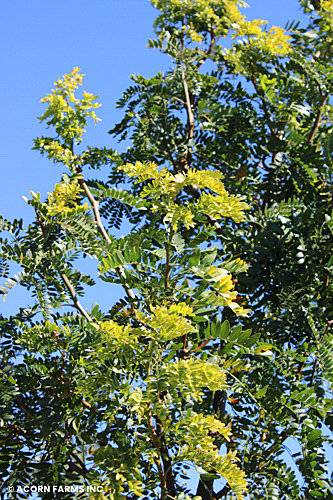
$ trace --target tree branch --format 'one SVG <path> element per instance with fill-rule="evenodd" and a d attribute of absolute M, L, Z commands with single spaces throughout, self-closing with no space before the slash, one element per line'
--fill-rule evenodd
<path fill-rule="evenodd" d="M 213 494 L 214 498 L 214 499 L 218 500 L 227 495 L 231 490 L 231 489 L 228 483 L 219 491 L 219 492 L 215 494 L 215 493 Z"/>
<path fill-rule="evenodd" d="M 194 117 L 188 88 L 187 81 L 186 82 L 184 71 L 182 71 L 182 84 L 184 92 L 186 106 L 185 106 L 187 114 L 187 138 L 189 139 L 193 137 L 194 129 Z"/>
<path fill-rule="evenodd" d="M 161 454 L 159 440 L 156 431 L 154 427 L 152 415 L 151 405 L 149 402 L 148 407 L 148 427 L 152 442 L 153 446 L 157 449 L 160 456 Z M 161 485 L 161 499 L 165 498 L 167 490 L 167 484 L 165 474 L 164 474 L 160 458 L 159 456 L 154 456 L 154 461 L 157 467 Z"/>
<path fill-rule="evenodd" d="M 279 436 L 279 439 L 270 446 L 265 450 L 264 450 L 263 454 L 265 457 L 269 455 L 271 451 L 272 450 L 277 446 L 281 446 L 284 441 L 289 437 L 289 434 L 286 429 L 285 431 L 284 429 Z"/>
<path fill-rule="evenodd" d="M 86 476 L 89 472 L 85 465 L 78 456 L 74 453 L 70 451 L 69 452 L 69 453 L 79 465 L 82 471 L 82 475 Z M 70 464 L 69 466 L 73 465 L 74 464 Z"/>
<path fill-rule="evenodd" d="M 251 78 L 252 83 L 258 96 L 261 100 L 265 118 L 266 118 L 270 131 L 273 136 L 277 136 L 277 134 L 273 126 L 273 124 L 269 115 L 266 101 L 265 99 L 259 90 L 258 85 L 256 79 L 254 68 L 252 60 L 250 60 Z"/>
<path fill-rule="evenodd" d="M 73 286 L 65 274 L 61 273 L 60 276 L 63 282 L 67 288 L 72 298 L 74 307 L 75 307 L 89 322 L 93 320 L 85 310 L 82 305 L 78 299 Z"/>
<path fill-rule="evenodd" d="M 198 70 L 199 70 L 202 65 L 206 60 L 212 52 L 214 48 L 216 42 L 214 29 L 214 25 L 213 25 L 210 30 L 210 36 L 211 38 L 209 47 L 206 53 L 206 55 L 196 66 Z"/>
<path fill-rule="evenodd" d="M 164 430 L 162 426 L 161 421 L 157 418 L 156 418 L 158 425 L 157 431 L 157 435 L 159 440 L 159 444 L 163 465 L 166 484 L 167 489 L 168 493 L 171 497 L 176 497 L 176 486 L 172 468 L 172 462 L 170 458 L 165 437 Z"/>
<path fill-rule="evenodd" d="M 78 182 L 84 191 L 86 195 L 92 206 L 94 214 L 97 227 L 104 240 L 109 244 L 111 244 L 110 238 L 105 229 L 101 220 L 99 209 L 99 202 L 95 200 L 95 199 L 86 183 L 83 178 L 79 178 Z M 135 299 L 135 295 L 134 293 L 127 284 L 126 280 L 126 276 L 123 268 L 120 266 L 116 268 L 117 275 L 124 280 L 123 286 L 127 295 L 130 299 Z M 78 165 L 76 168 L 77 173 L 81 173 L 82 171 Z"/>
<path fill-rule="evenodd" d="M 88 313 L 87 313 L 78 299 L 74 288 L 67 276 L 64 273 L 60 273 L 60 276 L 71 297 L 73 301 L 73 306 L 85 317 L 88 322 L 92 321 L 92 320 Z M 35 208 L 38 223 L 41 229 L 44 239 L 46 238 L 47 232 L 37 208 Z M 53 257 L 55 252 L 50 247 L 50 256 Z"/>
<path fill-rule="evenodd" d="M 329 96 L 329 92 L 327 92 L 321 97 L 319 105 L 319 109 L 317 113 L 316 118 L 314 123 L 310 134 L 307 141 L 307 145 L 309 145 L 312 143 L 320 125 L 321 120 L 324 108 L 324 107 Z"/>
<path fill-rule="evenodd" d="M 171 243 L 173 236 L 174 231 L 173 230 L 172 226 L 170 224 L 170 229 L 169 240 L 166 244 L 166 264 L 164 282 L 165 291 L 167 291 L 170 286 L 170 274 L 172 267 L 170 261 L 170 257 Z"/>
<path fill-rule="evenodd" d="M 314 360 L 316 361 L 314 361 L 311 375 L 311 379 L 310 382 L 309 387 L 312 387 L 313 385 L 314 379 L 317 363 L 317 359 Z"/>

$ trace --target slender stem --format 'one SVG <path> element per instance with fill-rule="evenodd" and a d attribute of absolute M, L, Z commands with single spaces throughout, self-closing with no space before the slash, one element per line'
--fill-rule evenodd
<path fill-rule="evenodd" d="M 231 489 L 228 483 L 217 493 L 214 493 L 213 496 L 216 500 L 220 499 L 225 496 L 231 491 Z"/>
<path fill-rule="evenodd" d="M 84 191 L 92 206 L 96 222 L 97 227 L 103 238 L 108 244 L 111 244 L 111 240 L 104 227 L 102 223 L 99 211 L 99 202 L 95 200 L 84 179 L 80 178 L 78 182 Z"/>
<path fill-rule="evenodd" d="M 188 333 L 184 334 L 182 338 L 183 346 L 179 353 L 179 359 L 184 359 L 185 357 L 188 353 L 186 349 L 187 339 Z"/>
<path fill-rule="evenodd" d="M 321 120 L 324 108 L 324 107 L 329 96 L 329 92 L 327 92 L 321 97 L 319 105 L 319 109 L 317 113 L 316 118 L 314 123 L 310 134 L 308 138 L 307 143 L 309 145 L 313 142 L 316 132 L 317 132 L 320 125 Z"/>
<path fill-rule="evenodd" d="M 331 200 L 331 207 L 333 210 L 333 166 L 331 162 L 329 170 L 329 175 L 330 179 L 329 180 L 330 184 Z"/>
<path fill-rule="evenodd" d="M 298 371 L 298 375 L 297 377 L 299 382 L 301 380 L 302 372 L 305 366 L 305 362 L 302 362 L 299 366 Z"/>
<path fill-rule="evenodd" d="M 199 70 L 202 65 L 206 60 L 212 52 L 215 46 L 216 41 L 215 37 L 214 26 L 212 26 L 210 30 L 210 35 L 211 39 L 210 40 L 210 44 L 205 56 L 196 66 L 198 70 Z"/>
<path fill-rule="evenodd" d="M 82 188 L 85 192 L 86 195 L 92 206 L 94 214 L 97 227 L 104 240 L 109 244 L 111 243 L 111 240 L 105 229 L 101 220 L 99 209 L 99 202 L 95 200 L 95 199 L 86 183 L 83 178 L 79 178 L 79 183 Z M 135 295 L 126 282 L 126 275 L 124 269 L 120 266 L 115 269 L 117 273 L 124 281 L 123 285 L 126 293 L 129 298 L 135 299 Z M 81 174 L 81 168 L 77 166 L 77 172 Z"/>
<path fill-rule="evenodd" d="M 182 84 L 184 92 L 186 105 L 187 119 L 187 138 L 189 139 L 193 137 L 194 129 L 194 117 L 193 113 L 192 108 L 187 82 L 185 77 L 184 70 L 182 73 Z"/>
<path fill-rule="evenodd" d="M 159 439 L 156 432 L 153 421 L 151 406 L 150 402 L 148 405 L 148 427 L 152 442 L 154 447 L 160 452 Z M 166 498 L 167 490 L 167 486 L 165 474 L 164 474 L 160 457 L 158 456 L 154 456 L 154 461 L 157 467 L 161 485 L 161 500 L 163 500 Z"/>
<path fill-rule="evenodd" d="M 167 491 L 170 497 L 176 497 L 176 489 L 175 480 L 172 468 L 172 463 L 167 446 L 164 429 L 160 420 L 156 416 L 157 426 L 157 435 L 159 440 L 159 444 L 161 455 L 163 465 Z"/>
<path fill-rule="evenodd" d="M 69 452 L 69 453 L 79 465 L 84 473 L 84 474 L 88 474 L 89 472 L 86 467 L 84 463 L 81 460 L 75 453 L 71 452 Z"/>
<path fill-rule="evenodd" d="M 315 362 L 314 360 L 312 371 L 311 378 L 309 386 L 310 387 L 314 386 L 313 385 L 315 373 L 317 365 L 317 359 L 315 359 Z"/>
<path fill-rule="evenodd" d="M 148 403 L 148 427 L 153 445 L 158 451 L 160 456 L 153 458 L 157 467 L 161 484 L 161 500 L 166 498 L 168 493 L 174 498 L 176 495 L 175 480 L 173 475 L 172 464 L 167 447 L 164 433 L 164 429 L 160 420 L 156 416 L 157 426 L 156 430 L 154 425 L 152 414 L 151 403 Z M 151 344 L 150 351 L 149 360 L 147 368 L 147 373 L 148 377 L 151 376 L 153 355 L 156 344 L 154 339 Z"/>
<path fill-rule="evenodd" d="M 78 299 L 73 286 L 65 274 L 61 273 L 60 276 L 63 282 L 67 288 L 72 298 L 74 307 L 88 320 L 86 321 L 92 321 L 92 320 L 88 313 L 87 313 Z"/>
<path fill-rule="evenodd" d="M 191 351 L 190 351 L 191 353 L 195 351 L 196 350 L 201 349 L 207 345 L 212 339 L 213 338 L 210 338 L 206 340 L 201 344 L 195 348 Z"/>
<path fill-rule="evenodd" d="M 20 398 L 18 403 L 18 407 L 26 414 L 31 421 L 33 421 L 33 417 L 29 411 L 27 410 L 23 404 L 23 398 Z"/>
<path fill-rule="evenodd" d="M 170 261 L 171 251 L 171 243 L 174 233 L 172 226 L 170 226 L 169 240 L 166 245 L 166 265 L 164 281 L 165 290 L 166 290 L 171 287 L 170 286 L 170 277 L 171 265 Z"/>
<path fill-rule="evenodd" d="M 284 432 L 283 430 L 279 436 L 279 439 L 270 446 L 265 450 L 264 450 L 263 454 L 265 457 L 269 456 L 270 453 L 272 449 L 273 449 L 277 446 L 281 446 L 282 444 L 290 435 L 285 429 Z"/>
<path fill-rule="evenodd" d="M 73 306 L 90 322 L 92 320 L 88 313 L 87 313 L 78 299 L 74 288 L 67 276 L 63 273 L 60 273 L 60 276 L 70 295 L 73 301 Z M 47 232 L 37 208 L 35 208 L 36 215 L 37 217 L 38 223 L 41 229 L 43 237 L 46 238 Z M 50 247 L 50 256 L 53 257 L 55 252 Z"/>
<path fill-rule="evenodd" d="M 163 464 L 163 483 L 160 484 L 165 484 L 165 497 L 172 497 L 176 497 L 176 484 L 172 467 L 172 461 L 169 454 L 164 429 L 161 421 L 156 414 L 155 416 L 156 424 L 156 430 L 154 426 L 151 413 L 151 406 L 149 403 L 149 409 L 150 413 L 149 418 L 149 424 L 152 437 L 154 437 L 153 443 L 159 452 L 160 456 L 159 461 L 159 465 Z M 153 355 L 156 344 L 155 339 L 152 343 L 150 351 L 150 357 L 147 370 L 148 378 L 151 374 Z M 159 399 L 161 394 L 157 391 Z M 161 495 L 161 499 L 164 498 L 164 495 Z M 161 474 L 160 477 L 162 479 Z"/>

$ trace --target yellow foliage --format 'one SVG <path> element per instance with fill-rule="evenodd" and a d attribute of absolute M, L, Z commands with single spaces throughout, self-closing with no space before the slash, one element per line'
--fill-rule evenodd
<path fill-rule="evenodd" d="M 109 321 L 102 321 L 98 323 L 98 328 L 104 332 L 104 341 L 110 340 L 113 342 L 124 344 L 128 343 L 133 344 L 133 340 L 135 337 L 132 332 L 130 327 L 120 325 L 115 322 L 111 320 Z"/>
<path fill-rule="evenodd" d="M 249 66 L 249 60 L 255 60 L 255 53 L 261 63 L 264 58 L 281 57 L 286 56 L 291 52 L 292 48 L 289 41 L 292 38 L 286 34 L 283 28 L 274 26 L 268 30 L 262 30 L 260 27 L 268 22 L 258 19 L 247 21 L 243 19 L 233 25 L 234 34 L 231 38 L 242 37 L 242 44 L 234 44 L 232 48 L 225 51 L 226 59 L 234 65 L 234 71 L 244 74 L 251 73 Z"/>
<path fill-rule="evenodd" d="M 148 326 L 153 330 L 153 334 L 149 334 L 161 341 L 170 340 L 192 332 L 196 332 L 196 328 L 191 323 L 185 316 L 192 314 L 192 309 L 186 303 L 180 303 L 176 305 L 150 307 L 152 314 L 150 318 L 141 312 L 137 313 L 137 317 L 140 321 Z"/>
<path fill-rule="evenodd" d="M 220 172 L 207 170 L 199 171 L 190 168 L 186 173 L 171 174 L 166 168 L 162 168 L 159 172 L 157 165 L 153 162 L 137 162 L 134 164 L 128 164 L 118 168 L 131 177 L 137 177 L 136 182 L 139 183 L 152 179 L 152 182 L 143 187 L 140 197 L 146 198 L 150 196 L 153 200 L 152 211 L 165 213 L 165 221 L 170 222 L 175 231 L 177 228 L 178 224 L 183 224 L 188 228 L 194 225 L 194 218 L 203 214 L 208 215 L 218 219 L 222 217 L 231 217 L 237 222 L 244 220 L 244 210 L 248 210 L 251 207 L 238 196 L 231 195 L 227 192 L 221 180 L 223 176 Z M 197 202 L 181 206 L 174 203 L 176 196 L 187 186 L 196 186 L 196 189 L 204 190 L 207 189 L 211 190 L 214 194 L 208 194 L 203 192 Z"/>
<path fill-rule="evenodd" d="M 248 309 L 244 309 L 238 298 L 238 292 L 234 290 L 234 282 L 230 273 L 221 266 L 212 266 L 208 271 L 205 269 L 201 270 L 200 267 L 195 268 L 195 274 L 207 282 L 209 289 L 203 291 L 200 297 L 200 301 L 204 304 L 212 304 L 223 307 L 226 306 L 232 309 L 234 313 L 240 316 L 246 316 L 251 311 Z M 245 263 L 239 259 L 239 263 Z"/>
<path fill-rule="evenodd" d="M 209 450 L 201 450 L 189 445 L 181 448 L 176 457 L 178 462 L 193 462 L 196 466 L 204 468 L 206 470 L 213 470 L 227 481 L 233 492 L 236 496 L 236 500 L 244 500 L 246 492 L 246 481 L 245 474 L 235 463 L 237 460 L 235 452 L 229 452 L 227 455 L 221 456 L 216 448 Z"/>
<path fill-rule="evenodd" d="M 168 206 L 166 217 L 164 217 L 164 221 L 170 223 L 174 231 L 176 231 L 179 223 L 184 224 L 187 229 L 195 226 L 194 219 L 194 215 L 188 206 L 181 206 L 172 204 Z"/>
<path fill-rule="evenodd" d="M 208 32 L 213 28 L 215 37 L 225 36 L 227 35 L 231 25 L 241 19 L 242 17 L 237 6 L 247 6 L 246 3 L 240 0 L 227 0 L 223 2 L 220 0 L 151 0 L 152 5 L 161 11 L 155 22 L 155 26 L 161 34 L 165 30 L 170 30 L 171 26 L 173 33 L 180 35 L 186 35 L 190 41 L 194 42 L 201 43 Z"/>
<path fill-rule="evenodd" d="M 290 52 L 291 48 L 289 41 L 292 37 L 285 35 L 285 30 L 282 28 L 273 26 L 268 32 L 261 29 L 260 26 L 268 24 L 266 20 L 256 19 L 251 21 L 242 20 L 233 26 L 234 31 L 233 39 L 240 36 L 247 37 L 249 45 L 264 51 L 271 56 L 278 55 L 286 55 Z"/>
<path fill-rule="evenodd" d="M 182 302 L 175 304 L 171 304 L 168 308 L 170 312 L 174 312 L 183 316 L 193 316 L 193 308 L 187 304 Z"/>
<path fill-rule="evenodd" d="M 163 168 L 159 171 L 156 163 L 152 162 L 143 162 L 138 161 L 134 164 L 127 163 L 127 164 L 118 168 L 125 173 L 130 177 L 137 177 L 135 182 L 138 183 L 144 182 L 145 180 L 152 179 L 159 179 L 165 177 L 167 177 L 168 171 L 166 168 Z"/>
<path fill-rule="evenodd" d="M 65 74 L 62 79 L 60 77 L 55 83 L 55 89 L 40 101 L 43 103 L 47 103 L 48 107 L 44 114 L 39 118 L 40 122 L 45 121 L 48 126 L 54 126 L 57 133 L 64 141 L 66 145 L 72 147 L 74 142 L 78 143 L 82 141 L 82 137 L 87 120 L 87 116 L 93 118 L 96 124 L 99 119 L 93 109 L 101 105 L 93 101 L 99 97 L 87 92 L 82 92 L 82 99 L 75 98 L 75 90 L 82 84 L 83 74 L 80 74 L 80 70 L 77 66 L 70 74 Z"/>
<path fill-rule="evenodd" d="M 333 14 L 333 0 L 322 0 L 320 3 L 320 8 L 321 6 L 320 12 L 323 17 L 326 14 Z"/>
<path fill-rule="evenodd" d="M 55 185 L 55 188 L 52 193 L 49 193 L 47 209 L 48 213 L 52 216 L 57 215 L 61 213 L 66 213 L 68 214 L 74 211 L 75 213 L 84 212 L 89 209 L 89 208 L 86 202 L 82 207 L 81 205 L 77 206 L 77 201 L 80 197 L 81 188 L 78 183 L 77 179 L 66 182 L 64 181 L 60 183 Z"/>
<path fill-rule="evenodd" d="M 244 18 L 245 20 L 245 16 L 241 14 L 237 6 L 238 5 L 243 7 L 247 7 L 249 6 L 245 2 L 241 2 L 235 3 L 233 1 L 227 0 L 225 2 L 225 4 L 227 16 L 230 20 L 231 24 L 240 23 Z"/>
<path fill-rule="evenodd" d="M 226 376 L 219 366 L 206 362 L 201 359 L 189 358 L 191 359 L 178 361 L 177 363 L 170 364 L 161 368 L 161 376 L 166 379 L 171 389 L 176 388 L 177 387 L 183 395 L 189 394 L 194 399 L 200 399 L 204 387 L 206 387 L 213 391 L 227 389 Z"/>
<path fill-rule="evenodd" d="M 222 217 L 230 217 L 237 222 L 244 220 L 244 210 L 250 209 L 250 206 L 241 199 L 239 196 L 230 195 L 226 191 L 225 194 L 218 196 L 214 196 L 210 194 L 203 193 L 198 201 L 195 206 L 199 213 L 203 213 L 212 217 L 216 219 L 220 219 Z"/>
<path fill-rule="evenodd" d="M 220 434 L 227 440 L 229 440 L 230 428 L 212 415 L 205 416 L 202 414 L 197 414 L 193 412 L 189 415 L 179 418 L 175 425 L 167 427 L 165 431 L 177 433 L 179 444 L 189 444 L 194 447 L 198 447 L 199 449 L 208 451 L 215 448 L 214 441 L 216 438 L 216 433 Z"/>

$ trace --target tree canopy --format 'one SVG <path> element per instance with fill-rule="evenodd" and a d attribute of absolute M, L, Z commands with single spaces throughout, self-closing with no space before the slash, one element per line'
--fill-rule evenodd
<path fill-rule="evenodd" d="M 300 0 L 309 25 L 290 22 L 285 29 L 267 26 L 264 20 L 247 21 L 242 11 L 245 2 L 232 0 L 150 0 L 158 12 L 155 24 L 156 37 L 148 45 L 171 56 L 170 68 L 149 79 L 136 74 L 116 106 L 123 109 L 123 119 L 109 131 L 119 142 L 129 138 L 132 144 L 122 154 L 114 149 L 80 146 L 89 119 L 98 122 L 98 96 L 81 90 L 83 76 L 78 68 L 56 81 L 52 92 L 42 99 L 47 108 L 41 118 L 52 134 L 35 139 L 35 149 L 64 172 L 47 199 L 32 191 L 28 201 L 35 219 L 27 226 L 22 220 L 2 221 L 0 264 L 4 300 L 14 286 L 23 286 L 31 293 L 31 304 L 9 317 L 1 316 L 0 474 L 2 498 L 26 498 L 35 490 L 39 498 L 177 499 L 248 499 L 287 500 L 333 498 L 331 469 L 333 350 L 332 320 L 333 223 L 332 92 L 333 0 Z M 103 312 L 95 301 L 89 311 L 79 300 L 85 294 L 93 299 L 101 279 L 112 290 L 115 283 L 123 288 L 124 297 L 114 302 L 111 290 L 109 308 Z M 95 276 L 82 272 L 84 257 L 99 264 Z M 107 182 L 89 177 L 103 168 L 109 172 Z M 126 219 L 128 232 L 118 239 L 113 233 Z M 198 477 L 194 488 L 193 468 Z"/>

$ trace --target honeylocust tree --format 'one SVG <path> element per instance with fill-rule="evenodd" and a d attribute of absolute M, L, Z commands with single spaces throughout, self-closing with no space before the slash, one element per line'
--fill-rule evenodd
<path fill-rule="evenodd" d="M 5 488 L 10 485 L 57 484 L 59 492 L 40 495 L 73 498 L 68 485 L 95 485 L 103 488 L 102 498 L 178 498 L 197 495 L 206 500 L 214 498 L 292 499 L 333 498 L 330 467 L 332 354 L 331 318 L 332 226 L 331 90 L 332 1 L 300 3 L 309 18 L 308 26 L 268 27 L 264 20 L 246 21 L 241 3 L 230 0 L 152 0 L 159 13 L 155 23 L 156 37 L 148 45 L 170 55 L 170 69 L 153 77 L 132 76 L 133 84 L 117 103 L 124 111 L 124 119 L 110 131 L 121 140 L 129 137 L 132 145 L 124 152 L 80 146 L 88 117 L 95 119 L 96 97 L 88 93 L 76 94 L 82 79 L 78 69 L 58 80 L 52 93 L 43 99 L 48 108 L 41 118 L 55 134 L 35 140 L 35 147 L 65 172 L 46 200 L 33 192 L 29 201 L 36 219 L 26 230 L 21 221 L 3 221 L 2 272 L 5 278 L 4 295 L 17 283 L 31 291 L 33 305 L 2 321 L 2 470 Z M 83 291 L 93 299 L 99 281 L 123 286 L 124 298 L 114 303 L 111 291 L 109 310 L 103 311 L 95 304 L 89 311 L 81 304 Z M 81 256 L 91 256 L 98 264 L 98 277 L 84 275 Z M 89 180 L 87 170 L 103 168 L 110 169 L 108 182 Z M 111 234 L 124 217 L 132 228 L 120 240 Z M 194 465 L 201 479 L 194 485 L 192 470 Z M 10 262 L 21 270 L 13 277 Z M 86 492 L 81 496 L 94 498 L 98 493 Z"/>

